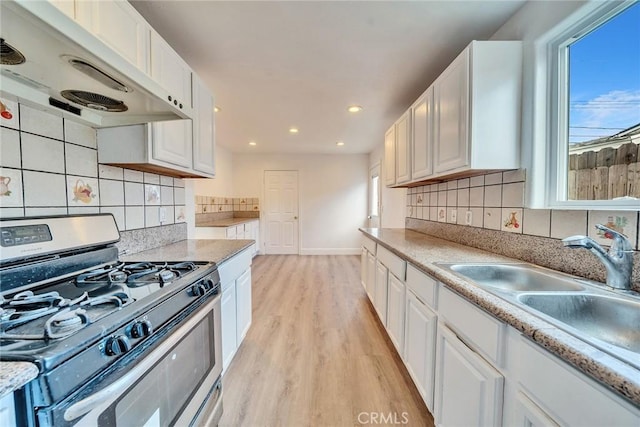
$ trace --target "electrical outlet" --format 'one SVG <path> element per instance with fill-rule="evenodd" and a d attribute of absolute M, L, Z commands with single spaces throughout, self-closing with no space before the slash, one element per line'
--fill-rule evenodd
<path fill-rule="evenodd" d="M 471 225 L 472 223 L 472 211 L 468 210 L 467 212 L 466 210 L 465 223 L 467 225 Z"/>
<path fill-rule="evenodd" d="M 167 208 L 163 207 L 161 207 L 159 211 L 159 217 L 160 223 L 164 223 L 166 222 Z"/>
<path fill-rule="evenodd" d="M 452 212 L 451 213 L 450 218 L 452 223 L 456 223 L 457 221 L 457 211 L 458 210 L 454 209 L 450 211 Z"/>

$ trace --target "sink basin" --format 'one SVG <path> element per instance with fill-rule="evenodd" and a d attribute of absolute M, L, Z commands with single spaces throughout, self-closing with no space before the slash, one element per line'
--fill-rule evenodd
<path fill-rule="evenodd" d="M 519 302 L 529 307 L 555 319 L 589 336 L 618 347 L 626 349 L 635 353 L 640 353 L 640 302 L 620 298 L 588 293 L 572 294 L 522 294 L 517 297 Z"/>
<path fill-rule="evenodd" d="M 449 268 L 480 285 L 506 291 L 520 292 L 535 291 L 581 291 L 585 288 L 572 278 L 568 278 L 561 275 L 550 274 L 541 269 L 537 269 L 525 264 L 451 264 Z"/>

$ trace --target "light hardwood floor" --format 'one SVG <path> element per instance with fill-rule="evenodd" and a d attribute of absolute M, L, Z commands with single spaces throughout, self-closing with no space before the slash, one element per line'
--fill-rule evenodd
<path fill-rule="evenodd" d="M 382 425 L 371 421 L 379 421 L 382 415 L 398 425 L 433 426 L 433 420 L 376 317 L 360 281 L 360 256 L 315 256 L 271 255 L 255 257 L 252 267 L 253 315 L 252 326 L 223 379 L 224 411 L 220 426 L 331 426 Z"/>

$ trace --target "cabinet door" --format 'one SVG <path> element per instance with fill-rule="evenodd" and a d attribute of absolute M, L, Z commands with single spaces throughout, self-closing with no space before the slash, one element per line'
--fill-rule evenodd
<path fill-rule="evenodd" d="M 375 290 L 374 293 L 374 306 L 379 317 L 383 325 L 386 327 L 387 323 L 386 314 L 387 316 L 387 298 L 388 276 L 388 269 L 381 262 L 376 260 Z"/>
<path fill-rule="evenodd" d="M 366 287 L 367 293 L 369 298 L 372 303 L 374 302 L 374 298 L 376 277 L 376 261 L 375 257 L 372 253 L 368 252 L 367 257 L 367 278 Z"/>
<path fill-rule="evenodd" d="M 254 255 L 258 254 L 260 250 L 260 230 L 259 221 L 254 221 L 252 224 L 252 233 L 253 231 L 252 239 L 255 240 L 255 251 Z"/>
<path fill-rule="evenodd" d="M 411 126 L 411 112 L 409 109 L 396 123 L 396 183 L 399 184 L 409 182 L 411 179 Z"/>
<path fill-rule="evenodd" d="M 521 392 L 518 392 L 516 398 L 516 416 L 515 425 L 526 427 L 548 427 L 546 426 L 554 427 L 559 425 L 553 420 L 541 409 L 535 404 L 525 395 Z"/>
<path fill-rule="evenodd" d="M 437 315 L 415 296 L 412 291 L 406 290 L 406 297 L 405 333 L 404 348 L 404 358 L 406 366 L 429 410 L 433 413 L 434 377 L 435 352 L 437 321 Z"/>
<path fill-rule="evenodd" d="M 147 74 L 149 66 L 149 47 L 150 27 L 142 16 L 126 1 L 76 1 L 75 5 L 78 22 L 136 67 Z"/>
<path fill-rule="evenodd" d="M 252 304 L 251 273 L 251 269 L 249 268 L 236 280 L 237 304 L 237 341 L 239 346 L 246 335 L 251 324 L 252 318 Z"/>
<path fill-rule="evenodd" d="M 211 175 L 215 175 L 215 151 L 214 128 L 214 104 L 213 97 L 205 85 L 203 81 L 194 74 L 193 77 L 193 100 L 196 119 L 194 123 L 193 148 L 193 169 Z"/>
<path fill-rule="evenodd" d="M 366 292 L 367 286 L 367 256 L 368 252 L 364 247 L 362 248 L 361 249 L 361 283 Z"/>
<path fill-rule="evenodd" d="M 180 103 L 185 108 L 192 108 L 192 102 L 191 96 L 192 92 L 191 81 L 192 77 L 191 69 L 173 49 L 153 29 L 151 32 L 151 77 L 164 88 L 168 92 L 172 99 L 170 101 L 180 108 Z"/>
<path fill-rule="evenodd" d="M 396 182 L 396 173 L 395 166 L 396 162 L 395 157 L 395 124 L 385 133 L 384 150 L 384 166 L 385 184 L 388 186 L 394 185 Z"/>
<path fill-rule="evenodd" d="M 469 49 L 467 48 L 460 54 L 438 78 L 434 84 L 435 122 L 435 145 L 434 150 L 435 160 L 434 169 L 435 173 L 443 172 L 469 165 L 468 126 L 469 90 Z"/>
<path fill-rule="evenodd" d="M 405 306 L 405 284 L 389 272 L 387 306 L 387 330 L 390 338 L 402 358 L 404 347 L 404 328 Z"/>
<path fill-rule="evenodd" d="M 504 378 L 499 372 L 461 341 L 448 328 L 441 326 L 438 330 L 436 369 L 435 404 L 435 416 L 436 424 L 440 426 L 500 426 L 502 422 L 502 402 Z"/>
<path fill-rule="evenodd" d="M 433 172 L 432 166 L 433 162 L 432 156 L 433 148 L 433 85 L 427 89 L 411 108 L 412 114 L 412 138 L 411 136 L 412 148 L 411 179 L 414 180 L 429 177 Z"/>
<path fill-rule="evenodd" d="M 75 0 L 47 0 L 68 16 L 73 19 L 75 19 Z"/>
<path fill-rule="evenodd" d="M 236 299 L 236 288 L 235 284 L 233 284 L 223 291 L 221 299 L 221 313 L 222 347 L 223 369 L 227 368 L 236 352 L 238 344 L 237 342 Z"/>
<path fill-rule="evenodd" d="M 152 156 L 154 160 L 168 163 L 188 168 L 192 166 L 192 120 L 172 120 L 174 121 L 156 122 L 151 124 L 152 152 Z"/>

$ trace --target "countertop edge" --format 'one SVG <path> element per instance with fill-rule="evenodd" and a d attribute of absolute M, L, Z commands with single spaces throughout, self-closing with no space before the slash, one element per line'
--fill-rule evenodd
<path fill-rule="evenodd" d="M 211 221 L 200 224 L 196 224 L 194 228 L 205 228 L 209 227 L 216 228 L 224 228 L 256 221 L 260 221 L 260 218 L 230 218 L 226 219 L 215 220 Z"/>
<path fill-rule="evenodd" d="M 540 318 L 495 295 L 433 263 L 425 264 L 372 233 L 374 229 L 358 228 L 362 233 L 425 273 L 433 277 L 475 305 L 521 332 L 531 340 L 572 366 L 591 377 L 610 390 L 636 406 L 640 406 L 640 382 L 631 376 L 638 375 L 638 369 L 598 349 Z M 497 260 L 525 264 L 529 263 L 469 247 L 432 236 L 428 236 L 430 239 L 442 241 L 443 244 L 459 246 L 462 255 L 467 247 L 469 252 L 485 252 Z M 405 234 L 409 232 L 418 235 L 427 236 L 413 230 L 404 230 Z M 387 229 L 399 231 L 404 229 Z"/>
<path fill-rule="evenodd" d="M 14 391 L 19 389 L 37 377 L 39 370 L 35 364 L 28 362 L 20 362 L 2 361 L 0 364 L 0 398 L 5 396 Z"/>

